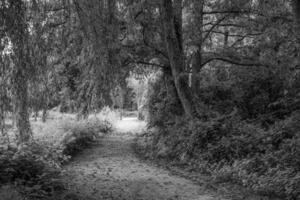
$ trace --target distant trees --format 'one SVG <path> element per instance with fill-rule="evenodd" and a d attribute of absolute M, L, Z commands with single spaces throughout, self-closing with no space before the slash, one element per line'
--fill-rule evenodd
<path fill-rule="evenodd" d="M 244 73 L 252 74 L 256 70 L 264 70 L 265 75 L 274 73 L 281 74 L 286 78 L 295 74 L 290 68 L 295 65 L 295 44 L 286 38 L 295 37 L 299 41 L 299 34 L 292 35 L 295 21 L 297 32 L 299 32 L 299 0 L 293 0 L 295 20 L 292 21 L 291 3 L 281 0 L 269 2 L 263 1 L 240 1 L 236 0 L 224 1 L 196 0 L 130 1 L 111 0 L 37 1 L 8 1 L 0 0 L 1 14 L 0 25 L 1 39 L 8 38 L 13 52 L 12 62 L 14 67 L 12 83 L 15 96 L 15 107 L 22 135 L 28 135 L 30 128 L 27 118 L 29 108 L 37 112 L 43 110 L 44 121 L 48 109 L 60 105 L 62 111 L 79 112 L 79 115 L 86 116 L 89 112 L 100 108 L 106 105 L 113 106 L 112 91 L 123 87 L 126 79 L 135 68 L 135 73 L 148 73 L 146 69 L 151 68 L 157 68 L 164 72 L 164 77 L 168 90 L 168 94 L 179 100 L 186 116 L 194 117 L 198 116 L 199 90 L 204 79 L 208 79 L 209 75 L 203 78 L 202 73 L 217 74 L 219 79 L 232 81 Z M 250 80 L 252 76 L 248 76 L 243 82 Z M 28 103 L 27 99 L 28 94 L 32 102 Z M 24 136 L 25 141 L 29 136 Z"/>

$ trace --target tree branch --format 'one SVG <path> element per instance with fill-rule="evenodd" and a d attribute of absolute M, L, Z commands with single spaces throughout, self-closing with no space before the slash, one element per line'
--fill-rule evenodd
<path fill-rule="evenodd" d="M 253 10 L 214 10 L 212 11 L 204 11 L 203 14 L 206 15 L 221 14 L 255 14 L 260 15 L 260 13 L 253 12 L 255 11 Z"/>
<path fill-rule="evenodd" d="M 203 38 L 202 42 L 203 41 L 204 42 L 208 37 L 215 27 L 219 25 L 220 23 L 226 19 L 228 15 L 227 15 L 223 17 L 216 22 L 207 32 Z"/>
<path fill-rule="evenodd" d="M 154 63 L 151 63 L 143 61 L 138 61 L 134 62 L 137 64 L 141 64 L 151 66 L 163 68 L 167 68 L 165 67 L 167 66 Z"/>
<path fill-rule="evenodd" d="M 258 62 L 251 62 L 239 60 L 236 60 L 232 58 L 221 57 L 220 55 L 220 57 L 216 56 L 217 57 L 212 57 L 208 59 L 204 62 L 201 64 L 201 68 L 202 67 L 213 61 L 217 60 L 229 63 L 234 65 L 243 66 L 250 66 L 248 67 L 255 66 L 262 66 L 269 67 L 269 65 Z"/>

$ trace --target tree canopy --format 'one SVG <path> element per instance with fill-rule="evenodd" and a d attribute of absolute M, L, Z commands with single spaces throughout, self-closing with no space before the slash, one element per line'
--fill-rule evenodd
<path fill-rule="evenodd" d="M 37 113 L 43 109 L 44 120 L 48 109 L 60 106 L 61 111 L 76 112 L 83 117 L 98 109 L 115 104 L 115 91 L 128 90 L 127 80 L 132 73 L 144 75 L 158 71 L 162 71 L 167 82 L 169 92 L 173 93 L 173 97 L 179 101 L 184 115 L 198 118 L 204 115 L 199 107 L 202 101 L 199 89 L 205 84 L 203 80 L 214 79 L 224 84 L 238 84 L 237 91 L 246 92 L 247 83 L 272 77 L 268 87 L 281 87 L 280 92 L 268 94 L 270 103 L 278 102 L 284 97 L 296 95 L 299 61 L 299 1 L 285 1 L 281 0 L 271 1 L 256 0 L 248 1 L 233 0 L 227 1 L 203 0 L 163 0 L 159 1 L 111 0 L 92 1 L 74 0 L 46 0 L 14 1 L 1 0 L 0 6 L 1 14 L 0 23 L 2 80 L 6 80 L 2 94 L 5 110 L 14 110 L 21 137 L 26 141 L 31 132 L 28 121 L 29 109 Z M 250 109 L 251 105 L 237 105 L 241 110 Z M 253 116 L 257 114 L 253 110 L 246 115 Z"/>

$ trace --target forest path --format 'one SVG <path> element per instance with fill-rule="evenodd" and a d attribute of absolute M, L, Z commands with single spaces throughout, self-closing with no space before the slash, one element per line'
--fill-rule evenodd
<path fill-rule="evenodd" d="M 65 167 L 66 173 L 67 174 L 65 180 L 69 187 L 71 193 L 75 194 L 83 199 L 112 200 L 209 200 L 220 199 L 204 193 L 203 189 L 199 186 L 186 179 L 172 175 L 167 171 L 151 165 L 140 160 L 136 157 L 131 147 L 134 137 L 146 124 L 133 118 L 127 118 L 117 123 L 117 130 L 112 134 L 103 139 L 96 145 L 84 151 Z"/>

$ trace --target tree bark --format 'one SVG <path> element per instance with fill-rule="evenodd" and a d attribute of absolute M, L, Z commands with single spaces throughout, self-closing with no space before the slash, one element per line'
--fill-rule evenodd
<path fill-rule="evenodd" d="M 28 94 L 27 75 L 26 71 L 28 62 L 26 52 L 26 39 L 27 39 L 25 15 L 26 8 L 22 0 L 11 0 L 10 3 L 9 12 L 13 13 L 13 18 L 9 18 L 8 26 L 9 28 L 8 34 L 11 38 L 14 55 L 14 61 L 12 77 L 12 87 L 14 94 L 16 125 L 18 133 L 18 142 L 21 143 L 28 142 L 31 137 L 31 130 L 29 121 L 28 104 Z"/>
<path fill-rule="evenodd" d="M 300 0 L 294 0 L 294 12 L 296 25 L 296 29 L 298 38 L 296 39 L 299 39 L 300 37 L 299 33 L 300 35 Z"/>
<path fill-rule="evenodd" d="M 192 60 L 191 67 L 192 72 L 191 81 L 191 86 L 193 91 L 195 91 L 196 90 L 198 85 L 197 76 L 201 69 L 202 57 L 202 47 L 203 39 L 202 35 L 203 25 L 203 16 L 204 0 L 194 0 L 194 10 L 195 26 L 196 24 L 198 31 L 199 29 L 199 34 L 198 32 L 199 37 L 196 42 L 196 45 L 197 49 Z"/>
<path fill-rule="evenodd" d="M 26 76 L 23 69 L 24 63 L 17 58 L 20 61 L 16 63 L 14 67 L 13 78 L 13 87 L 14 95 L 15 109 L 16 125 L 18 132 L 18 141 L 21 143 L 28 142 L 31 136 L 31 130 L 29 120 L 28 106 L 27 81 Z M 18 58 L 21 55 L 17 55 Z"/>
<path fill-rule="evenodd" d="M 124 119 L 123 118 L 123 114 L 125 101 L 126 87 L 125 82 L 124 84 L 120 84 L 120 120 Z"/>
<path fill-rule="evenodd" d="M 47 119 L 47 106 L 45 106 L 43 107 L 42 118 L 42 122 L 45 123 Z"/>
<path fill-rule="evenodd" d="M 295 19 L 295 31 L 297 43 L 298 52 L 296 56 L 297 56 L 297 67 L 299 67 L 300 63 L 300 57 L 299 53 L 300 45 L 300 0 L 293 0 L 294 15 Z"/>
<path fill-rule="evenodd" d="M 174 3 L 175 9 L 173 6 L 172 0 L 163 0 L 163 12 L 164 16 L 163 20 L 165 36 L 165 41 L 167 49 L 169 60 L 174 81 L 178 96 L 183 107 L 185 114 L 189 117 L 193 117 L 194 114 L 192 102 L 192 99 L 188 93 L 189 89 L 187 84 L 185 80 L 183 80 L 183 76 L 185 63 L 184 58 L 184 54 L 182 46 L 182 30 L 181 32 L 182 25 L 181 23 L 182 19 L 178 19 L 182 17 L 180 12 L 182 0 L 175 0 Z"/>

